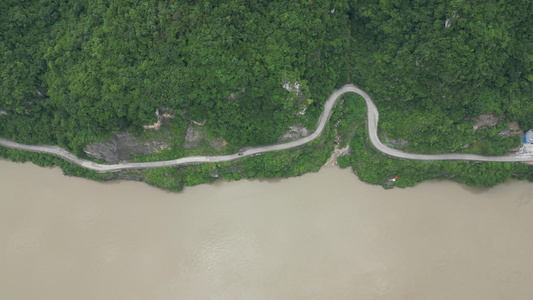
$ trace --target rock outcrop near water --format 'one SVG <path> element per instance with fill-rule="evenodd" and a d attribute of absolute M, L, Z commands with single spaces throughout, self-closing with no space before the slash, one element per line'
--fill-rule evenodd
<path fill-rule="evenodd" d="M 109 163 L 116 163 L 126 161 L 130 161 L 132 156 L 152 153 L 155 151 L 159 151 L 169 146 L 164 143 L 141 143 L 139 139 L 128 132 L 114 132 L 108 142 L 96 142 L 89 145 L 84 148 L 84 152 L 90 156 L 95 158 L 102 159 Z"/>

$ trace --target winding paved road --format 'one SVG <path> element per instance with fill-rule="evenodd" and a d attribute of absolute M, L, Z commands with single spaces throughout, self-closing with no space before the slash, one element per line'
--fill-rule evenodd
<path fill-rule="evenodd" d="M 297 147 L 305 144 L 318 138 L 322 133 L 331 115 L 333 108 L 337 101 L 344 93 L 353 92 L 363 97 L 367 106 L 369 136 L 372 143 L 378 150 L 391 156 L 408 159 L 429 161 L 450 160 L 488 161 L 503 162 L 526 162 L 533 161 L 533 155 L 527 156 L 486 156 L 471 154 L 461 154 L 457 153 L 449 154 L 416 154 L 408 153 L 387 147 L 379 139 L 377 133 L 377 127 L 379 118 L 379 114 L 377 108 L 368 94 L 354 85 L 348 84 L 333 92 L 327 100 L 322 113 L 319 118 L 317 129 L 310 135 L 297 140 L 281 144 L 263 146 L 247 148 L 243 149 L 236 154 L 216 156 L 190 156 L 172 160 L 151 162 L 121 163 L 111 165 L 105 164 L 100 164 L 79 158 L 61 147 L 46 145 L 27 145 L 0 138 L 0 146 L 27 151 L 51 154 L 56 155 L 70 162 L 82 167 L 99 172 L 112 172 L 127 169 L 136 169 L 166 167 L 190 164 L 221 162 L 231 161 L 268 152 L 285 150 Z"/>

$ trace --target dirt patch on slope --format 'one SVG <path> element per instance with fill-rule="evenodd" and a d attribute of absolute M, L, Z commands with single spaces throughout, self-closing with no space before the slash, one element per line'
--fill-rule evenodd
<path fill-rule="evenodd" d="M 220 137 L 213 140 L 209 141 L 209 145 L 217 150 L 220 150 L 227 145 L 227 141 L 224 139 Z"/>

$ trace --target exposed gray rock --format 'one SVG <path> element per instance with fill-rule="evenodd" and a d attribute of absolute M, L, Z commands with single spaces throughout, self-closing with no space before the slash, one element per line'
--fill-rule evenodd
<path fill-rule="evenodd" d="M 339 149 L 339 154 L 338 156 L 340 157 L 347 156 L 351 154 L 349 145 L 347 145 L 347 146 L 341 149 Z"/>
<path fill-rule="evenodd" d="M 409 141 L 404 139 L 389 139 L 387 133 L 385 132 L 383 133 L 384 137 L 384 143 L 388 146 L 390 147 L 402 149 L 406 147 L 409 143 Z"/>
<path fill-rule="evenodd" d="M 505 118 L 505 116 L 500 116 L 493 114 L 483 114 L 478 117 L 479 118 L 472 119 L 476 121 L 476 124 L 472 125 L 474 130 L 478 130 L 485 129 L 489 127 L 495 127 L 498 123 L 501 120 Z"/>
<path fill-rule="evenodd" d="M 290 130 L 281 136 L 280 141 L 286 141 L 298 139 L 298 138 L 307 136 L 309 133 L 308 129 L 305 128 L 297 125 L 294 125 L 289 127 Z"/>
<path fill-rule="evenodd" d="M 150 145 L 148 144 L 141 144 L 138 138 L 134 137 L 128 132 L 114 132 L 108 142 L 96 142 L 86 146 L 83 151 L 90 156 L 95 158 L 102 159 L 109 163 L 117 163 L 122 161 L 126 161 L 133 155 L 138 155 L 152 153 L 152 152 L 169 146 L 158 143 Z"/>
<path fill-rule="evenodd" d="M 403 148 L 409 144 L 409 141 L 404 139 L 390 139 L 386 141 L 386 142 L 394 146 L 399 148 Z"/>
<path fill-rule="evenodd" d="M 498 133 L 499 136 L 506 137 L 510 136 L 511 132 L 511 130 L 510 129 L 506 129 L 501 131 Z"/>
<path fill-rule="evenodd" d="M 300 134 L 298 132 L 292 131 L 290 131 L 286 133 L 281 137 L 282 142 L 283 141 L 292 140 L 296 139 L 300 137 Z"/>
<path fill-rule="evenodd" d="M 188 125 L 185 130 L 186 130 L 185 135 L 185 141 L 183 145 L 184 149 L 191 149 L 199 147 L 201 142 L 205 139 L 204 135 L 202 130 L 193 125 Z"/>
<path fill-rule="evenodd" d="M 449 28 L 451 25 L 451 23 L 459 18 L 459 15 L 457 14 L 453 14 L 451 18 L 446 19 L 445 24 L 445 29 Z"/>
<path fill-rule="evenodd" d="M 294 92 L 298 94 L 301 94 L 301 88 L 300 83 L 296 81 L 296 82 L 293 83 L 288 81 L 285 81 L 282 86 L 283 86 L 283 88 L 289 92 Z"/>

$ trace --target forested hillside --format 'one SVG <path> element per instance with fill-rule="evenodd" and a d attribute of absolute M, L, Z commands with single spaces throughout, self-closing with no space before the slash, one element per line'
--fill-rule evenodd
<path fill-rule="evenodd" d="M 360 42 L 354 44 L 354 54 L 364 55 L 365 59 L 354 60 L 354 75 L 351 80 L 363 86 L 378 102 L 379 109 L 391 109 L 394 113 L 384 113 L 384 122 L 380 125 L 392 136 L 415 139 L 420 151 L 438 151 L 447 152 L 471 143 L 467 137 L 474 134 L 468 130 L 472 126 L 463 126 L 465 118 L 472 118 L 489 113 L 506 116 L 506 121 L 519 121 L 522 129 L 533 128 L 533 39 L 531 35 L 533 28 L 533 1 L 380 1 L 380 3 L 362 3 L 353 7 L 351 27 Z"/>
<path fill-rule="evenodd" d="M 108 138 L 113 131 L 128 131 L 136 135 L 143 135 L 142 125 L 154 123 L 156 109 L 167 108 L 192 120 L 207 121 L 204 128 L 209 136 L 223 138 L 231 148 L 276 143 L 289 126 L 297 124 L 313 129 L 326 97 L 336 88 L 350 82 L 366 90 L 375 100 L 381 115 L 380 130 L 390 138 L 406 141 L 405 151 L 430 153 L 460 151 L 488 154 L 502 154 L 519 144 L 519 136 L 501 137 L 496 134 L 511 121 L 518 121 L 522 129 L 533 127 L 533 1 L 456 1 L 432 0 L 256 1 L 234 0 L 221 1 L 141 0 L 1 0 L 0 8 L 0 136 L 25 143 L 58 144 L 81 156 L 87 144 Z M 506 116 L 495 129 L 473 131 L 471 120 L 482 114 Z M 297 175 L 321 165 L 325 161 L 318 161 L 314 167 L 286 168 L 294 171 L 258 174 L 268 176 Z M 174 132 L 183 132 L 188 123 L 177 120 L 172 124 Z M 332 145 L 325 143 L 315 156 L 324 159 Z M 299 89 L 284 89 L 282 84 L 299 85 Z"/>
<path fill-rule="evenodd" d="M 9 115 L 2 123 L 1 135 L 30 143 L 39 142 L 56 143 L 75 149 L 113 130 L 139 131 L 143 124 L 153 123 L 156 108 L 186 109 L 189 117 L 209 120 L 209 129 L 240 146 L 273 143 L 292 121 L 296 113 L 310 102 L 291 96 L 281 87 L 284 82 L 298 82 L 306 98 L 323 100 L 334 88 L 346 82 L 348 63 L 344 54 L 349 45 L 348 17 L 340 7 L 338 13 L 329 13 L 330 4 L 262 1 L 227 1 L 218 5 L 203 0 L 191 5 L 188 1 L 54 1 L 2 1 L 1 44 L 2 92 L 0 106 Z M 321 109 L 318 101 L 316 109 Z"/>

